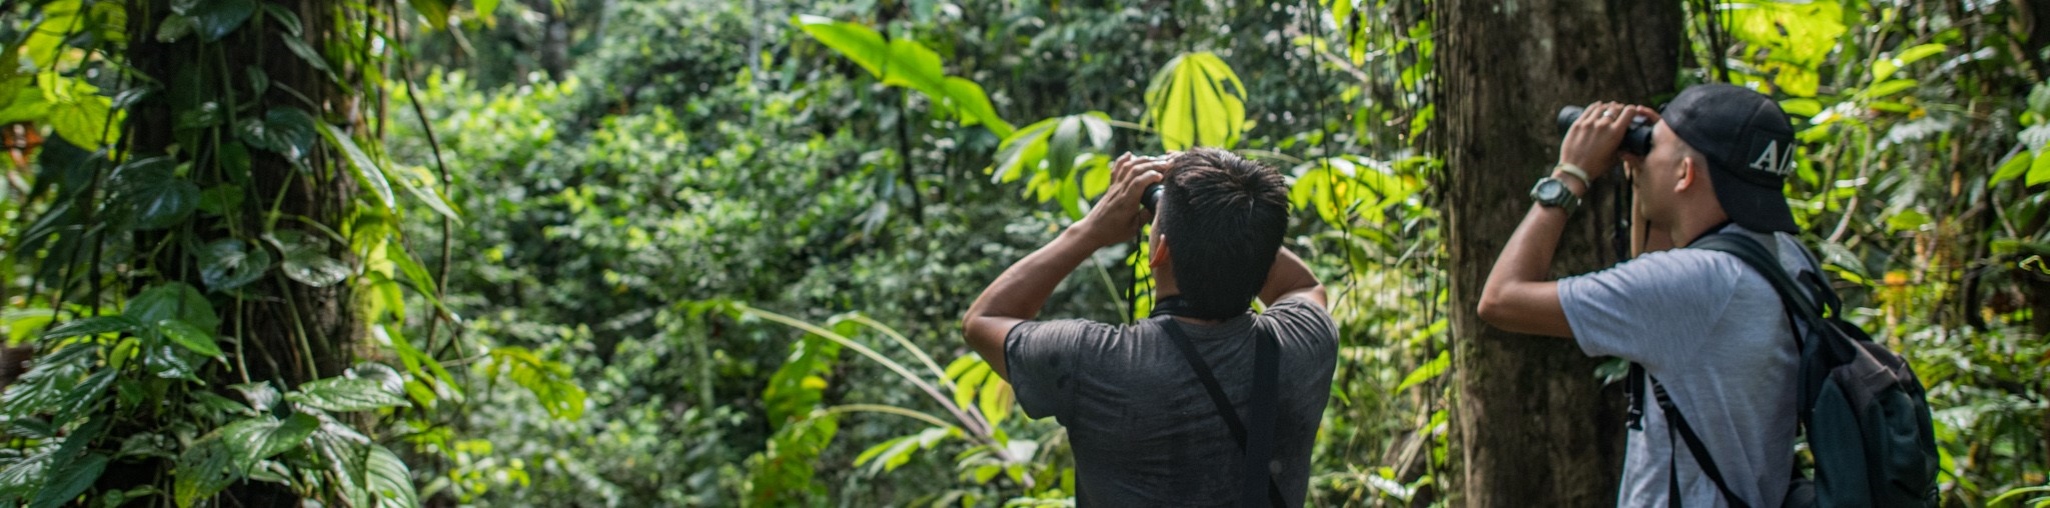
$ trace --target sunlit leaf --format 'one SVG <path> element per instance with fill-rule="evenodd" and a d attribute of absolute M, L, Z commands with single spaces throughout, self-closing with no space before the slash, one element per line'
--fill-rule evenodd
<path fill-rule="evenodd" d="M 323 410 L 336 412 L 365 411 L 406 405 L 407 401 L 398 387 L 387 387 L 376 379 L 328 378 L 307 383 L 296 390 L 285 395 L 286 400 Z"/>
<path fill-rule="evenodd" d="M 407 0 L 407 3 L 423 16 L 435 29 L 446 29 L 451 8 L 452 0 Z"/>
<path fill-rule="evenodd" d="M 51 124 L 59 135 L 87 150 L 96 150 L 116 135 L 115 130 L 107 128 L 115 116 L 111 107 L 111 99 L 98 94 L 97 89 L 80 80 L 67 80 L 69 92 L 59 95 L 59 100 L 48 103 L 47 115 Z M 47 78 L 55 74 L 45 74 Z"/>
<path fill-rule="evenodd" d="M 1006 419 L 1010 414 L 1014 401 L 1014 396 L 1011 386 L 1001 377 L 993 374 L 988 376 L 983 380 L 982 387 L 977 397 L 979 409 L 988 420 L 991 425 L 996 425 Z"/>
<path fill-rule="evenodd" d="M 810 15 L 798 15 L 791 19 L 792 23 L 814 39 L 847 57 L 887 85 L 900 86 L 923 92 L 943 109 L 952 112 L 961 118 L 964 125 L 983 124 L 999 137 L 1009 137 L 1014 127 L 997 116 L 983 89 L 972 81 L 945 75 L 938 54 L 915 40 L 900 38 L 885 41 L 881 34 L 866 26 Z"/>
<path fill-rule="evenodd" d="M 1450 367 L 1450 357 L 1448 351 L 1440 351 L 1435 358 L 1407 374 L 1402 381 L 1391 393 L 1398 394 L 1410 387 L 1426 382 L 1443 374 Z"/>
<path fill-rule="evenodd" d="M 2029 186 L 2033 186 L 2041 184 L 2045 182 L 2050 182 L 2050 156 L 2045 156 L 2042 154 L 2037 154 L 2033 159 L 2025 178 L 2025 184 Z"/>
<path fill-rule="evenodd" d="M 1246 98 L 1246 90 L 1236 73 L 1214 54 L 1206 52 L 1184 54 L 1173 59 L 1155 73 L 1145 93 L 1148 123 L 1159 134 L 1164 149 L 1170 151 L 1184 150 L 1196 146 L 1232 148 L 1245 128 L 1244 102 Z"/>
<path fill-rule="evenodd" d="M 586 392 L 572 381 L 573 377 L 569 367 L 559 362 L 546 361 L 525 348 L 508 346 L 493 349 L 490 354 L 493 360 L 492 371 L 495 375 L 501 371 L 517 384 L 533 393 L 550 416 L 565 420 L 580 419 L 585 409 Z"/>
<path fill-rule="evenodd" d="M 371 160 L 346 132 L 341 131 L 339 127 L 322 122 L 320 132 L 327 140 L 345 154 L 359 181 L 370 188 L 380 204 L 389 209 L 396 209 L 396 198 L 383 170 Z"/>
<path fill-rule="evenodd" d="M 954 401 L 957 407 L 965 409 L 973 407 L 972 403 L 984 379 L 992 374 L 992 370 L 987 363 L 978 362 L 964 371 L 961 376 L 955 379 L 956 389 L 952 395 Z"/>
<path fill-rule="evenodd" d="M 2033 152 L 2026 150 L 2017 150 L 1998 166 L 1997 170 L 1988 182 L 1989 186 L 1994 185 L 2023 176 L 2031 169 L 2035 158 Z"/>

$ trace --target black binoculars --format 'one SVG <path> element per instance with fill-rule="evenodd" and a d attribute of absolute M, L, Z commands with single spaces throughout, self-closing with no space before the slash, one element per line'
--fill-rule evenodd
<path fill-rule="evenodd" d="M 1160 183 L 1156 183 L 1148 186 L 1142 193 L 1140 197 L 1141 203 L 1145 210 L 1149 212 L 1154 212 L 1158 201 L 1164 192 L 1164 184 Z"/>
<path fill-rule="evenodd" d="M 1633 118 L 1619 149 L 1626 152 L 1640 156 L 1647 155 L 1652 146 L 1653 126 L 1648 124 L 1645 117 L 1640 116 Z M 1558 125 L 1562 136 L 1568 131 L 1584 112 L 1585 108 L 1580 106 L 1566 106 L 1559 111 L 1557 118 Z"/>

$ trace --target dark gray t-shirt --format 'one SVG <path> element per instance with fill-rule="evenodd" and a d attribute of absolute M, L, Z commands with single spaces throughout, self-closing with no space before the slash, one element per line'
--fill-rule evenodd
<path fill-rule="evenodd" d="M 1660 382 L 1702 441 L 1733 492 L 1756 508 L 1780 507 L 1790 479 L 1796 432 L 1796 373 L 1798 357 L 1793 331 L 1777 294 L 1764 277 L 1733 255 L 1700 249 L 1675 249 L 1647 254 L 1608 270 L 1559 280 L 1560 302 L 1580 347 L 1591 356 L 1617 356 L 1643 365 L 1648 375 Z M 1729 506 L 1678 436 L 1669 432 L 1666 418 L 1653 399 L 1646 398 L 1642 430 L 1630 430 L 1618 506 L 1669 506 L 1669 472 L 1676 467 L 1684 507 Z M 1722 231 L 1746 233 L 1774 251 L 1789 273 L 1816 270 L 1812 258 L 1792 235 L 1762 235 L 1731 225 Z"/>
<path fill-rule="evenodd" d="M 1224 506 L 1238 503 L 1242 452 L 1217 407 L 1162 327 L 1165 316 L 1125 326 L 1082 320 L 1022 322 L 1011 330 L 1005 342 L 1005 361 L 1018 402 L 1031 417 L 1054 417 L 1067 428 L 1077 461 L 1077 504 L 1092 506 Z M 1280 373 L 1275 458 L 1281 492 L 1291 506 L 1301 506 L 1307 488 L 1312 444 L 1329 396 L 1337 352 L 1337 329 L 1325 309 L 1307 300 L 1288 297 L 1260 314 L 1248 314 L 1212 325 L 1180 324 L 1218 380 L 1243 422 L 1248 418 L 1255 326 L 1271 331 L 1280 342 Z"/>

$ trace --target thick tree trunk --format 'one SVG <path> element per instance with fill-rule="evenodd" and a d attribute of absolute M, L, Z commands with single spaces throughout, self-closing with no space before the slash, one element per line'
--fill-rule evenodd
<path fill-rule="evenodd" d="M 297 165 L 285 155 L 243 144 L 231 120 L 259 119 L 272 110 L 290 107 L 304 109 L 318 121 L 359 121 L 357 97 L 341 92 L 326 72 L 278 42 L 295 36 L 317 49 L 344 37 L 335 30 L 358 25 L 336 18 L 338 2 L 313 0 L 280 4 L 296 16 L 304 35 L 292 35 L 284 24 L 262 10 L 214 44 L 203 44 L 198 36 L 187 36 L 168 44 L 157 39 L 158 28 L 171 12 L 169 0 L 132 3 L 129 13 L 127 61 L 143 74 L 168 85 L 127 110 L 129 159 L 181 152 L 180 160 L 196 159 L 195 167 L 208 168 L 222 157 L 223 147 L 233 145 L 249 153 L 246 174 L 195 169 L 190 176 L 201 188 L 234 185 L 244 191 L 240 206 L 214 218 L 195 213 L 190 231 L 203 236 L 168 247 L 156 258 L 163 275 L 206 291 L 200 268 L 185 248 L 234 235 L 256 249 L 266 249 L 261 234 L 290 229 L 314 238 L 328 238 L 326 231 L 347 232 L 357 183 L 324 142 L 316 140 Z M 243 297 L 221 292 L 208 292 L 221 321 L 219 332 L 232 369 L 209 369 L 205 375 L 217 391 L 249 379 L 291 389 L 312 380 L 340 375 L 354 357 L 354 348 L 363 332 L 347 281 L 316 288 L 289 278 L 275 265 L 262 278 L 239 289 Z M 220 494 L 228 505 L 275 506 L 299 504 L 299 494 L 272 483 L 241 481 Z M 224 120 L 215 130 L 180 142 L 179 117 L 196 107 L 177 104 L 181 96 L 219 102 Z M 100 479 L 101 487 L 122 487 L 162 477 L 163 471 L 118 464 Z M 328 239 L 326 255 L 353 264 L 347 242 Z M 273 208 L 286 218 L 266 232 L 264 216 Z M 353 68 L 329 63 L 346 78 Z M 228 112 L 230 102 L 256 106 Z M 251 75 L 264 76 L 260 93 Z"/>
<path fill-rule="evenodd" d="M 1466 506 L 1597 506 L 1614 504 L 1623 456 L 1624 408 L 1620 387 L 1603 387 L 1593 372 L 1601 360 L 1586 357 L 1571 340 L 1511 334 L 1479 322 L 1475 308 L 1486 277 L 1502 247 L 1531 206 L 1528 189 L 1556 160 L 1560 134 L 1554 120 L 1559 107 L 1610 99 L 1650 105 L 1672 91 L 1684 36 L 1681 5 L 1678 1 L 1521 0 L 1508 2 L 1451 0 L 1436 6 L 1441 48 L 1437 67 L 1442 86 L 1438 107 L 1444 128 L 1442 150 L 1448 163 L 1445 181 L 1452 272 L 1452 320 L 1460 397 L 1455 413 L 1461 475 L 1453 478 Z M 1613 233 L 1618 220 L 1618 178 L 1602 182 L 1570 224 L 1555 261 L 1555 275 L 1585 273 L 1618 262 Z"/>

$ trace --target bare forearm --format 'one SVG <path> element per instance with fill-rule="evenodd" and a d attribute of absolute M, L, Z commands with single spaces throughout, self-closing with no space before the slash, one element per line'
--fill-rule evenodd
<path fill-rule="evenodd" d="M 1060 282 L 1090 256 L 1095 249 L 1083 243 L 1070 229 L 1051 242 L 1012 265 L 982 292 L 966 314 L 968 320 L 984 317 L 999 317 L 1029 320 L 1036 317 L 1044 303 Z"/>
<path fill-rule="evenodd" d="M 1320 289 L 1322 285 L 1303 260 L 1283 246 L 1278 252 L 1269 270 L 1266 280 L 1258 296 L 1262 304 L 1271 306 L 1277 301 L 1291 294 L 1306 290 Z M 1321 306 L 1324 301 L 1320 290 L 1316 299 Z"/>
<path fill-rule="evenodd" d="M 1534 205 L 1510 239 L 1491 271 L 1483 291 L 1478 312 L 1483 321 L 1503 329 L 1516 332 L 1571 337 L 1571 331 L 1566 322 L 1557 293 L 1557 283 L 1545 279 L 1568 217 L 1563 210 Z"/>

